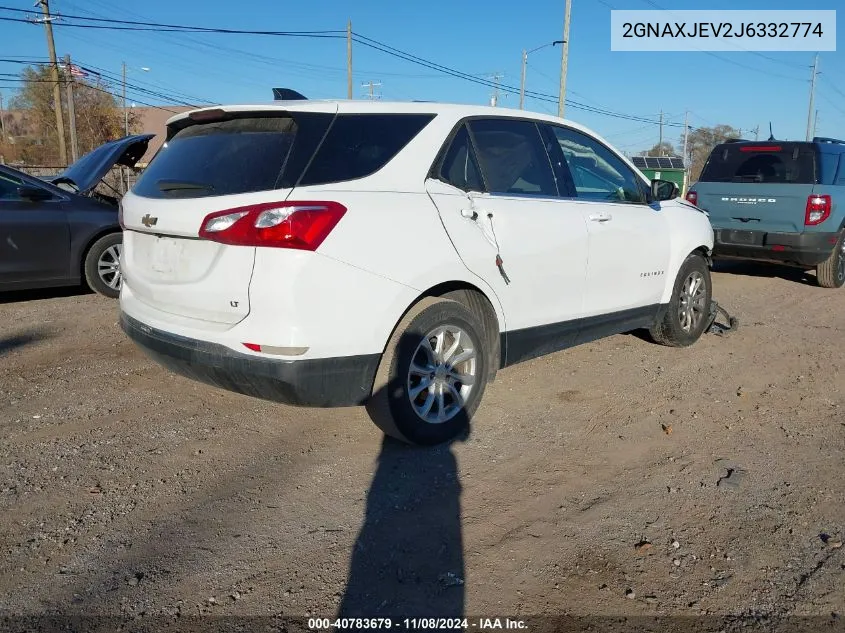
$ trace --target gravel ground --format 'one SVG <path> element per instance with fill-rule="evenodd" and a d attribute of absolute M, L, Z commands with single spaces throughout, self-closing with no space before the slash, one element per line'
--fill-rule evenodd
<path fill-rule="evenodd" d="M 38 614 L 189 617 L 197 615 L 334 617 L 338 612 L 366 617 L 583 615 L 640 616 L 757 615 L 775 623 L 806 614 L 836 619 L 845 604 L 845 491 L 845 391 L 842 371 L 845 291 L 824 290 L 790 269 L 736 265 L 714 273 L 715 298 L 742 321 L 739 330 L 726 336 L 707 335 L 693 348 L 677 350 L 653 345 L 637 334 L 616 336 L 504 370 L 488 390 L 469 437 L 450 446 L 419 450 L 383 440 L 362 409 L 313 410 L 285 407 L 214 389 L 170 374 L 144 357 L 117 327 L 117 303 L 94 295 L 51 291 L 0 296 L 0 615 Z"/>

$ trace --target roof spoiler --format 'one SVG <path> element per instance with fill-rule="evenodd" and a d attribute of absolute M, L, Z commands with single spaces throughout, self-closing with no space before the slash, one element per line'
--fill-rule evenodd
<path fill-rule="evenodd" d="M 272 90 L 275 101 L 282 100 L 307 100 L 307 98 L 300 93 L 291 89 L 283 88 L 273 88 Z"/>
<path fill-rule="evenodd" d="M 814 137 L 813 140 L 814 143 L 842 144 L 845 144 L 845 141 L 837 139 L 825 137 Z"/>

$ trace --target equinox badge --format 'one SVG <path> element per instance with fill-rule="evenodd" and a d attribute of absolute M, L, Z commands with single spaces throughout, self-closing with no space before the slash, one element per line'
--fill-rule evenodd
<path fill-rule="evenodd" d="M 158 218 L 147 214 L 141 219 L 143 225 L 149 228 L 156 225 Z"/>

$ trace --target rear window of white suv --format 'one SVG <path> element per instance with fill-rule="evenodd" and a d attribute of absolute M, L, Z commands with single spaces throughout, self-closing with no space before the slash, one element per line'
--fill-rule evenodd
<path fill-rule="evenodd" d="M 190 124 L 177 131 L 161 148 L 132 189 L 135 194 L 151 198 L 190 198 L 226 195 L 338 182 L 365 177 L 382 168 L 435 117 L 429 114 L 340 114 L 295 112 L 282 114 L 224 113 L 221 120 L 202 121 Z"/>

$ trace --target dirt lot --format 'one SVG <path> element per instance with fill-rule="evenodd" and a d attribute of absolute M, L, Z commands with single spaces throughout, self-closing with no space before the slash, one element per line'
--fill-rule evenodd
<path fill-rule="evenodd" d="M 136 350 L 117 328 L 117 303 L 89 294 L 54 292 L 0 296 L 0 614 L 72 613 L 124 615 L 269 615 L 333 617 L 337 613 L 367 616 L 525 616 L 539 614 L 659 615 L 758 614 L 777 622 L 788 616 L 815 614 L 834 619 L 845 604 L 845 439 L 845 337 L 845 292 L 820 289 L 788 270 L 739 266 L 714 274 L 715 297 L 742 321 L 740 330 L 725 337 L 706 335 L 694 348 L 679 350 L 656 346 L 635 335 L 621 335 L 505 370 L 488 390 L 469 439 L 450 446 L 420 451 L 384 441 L 361 409 L 309 410 L 284 407 L 217 390 L 168 374 Z"/>

